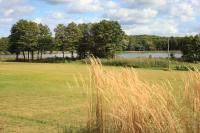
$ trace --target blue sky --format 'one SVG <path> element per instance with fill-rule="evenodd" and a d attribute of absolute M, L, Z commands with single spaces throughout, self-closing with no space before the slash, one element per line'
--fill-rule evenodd
<path fill-rule="evenodd" d="M 0 37 L 7 36 L 9 35 L 10 29 L 14 23 L 20 19 L 26 19 L 34 21 L 40 23 L 47 24 L 51 29 L 53 31 L 57 24 L 62 23 L 66 25 L 73 21 L 77 23 L 97 22 L 103 19 L 113 20 L 117 20 L 121 24 L 124 31 L 128 34 L 136 35 L 141 34 L 146 34 L 166 36 L 177 36 L 194 35 L 200 33 L 200 0 L 0 0 Z"/>

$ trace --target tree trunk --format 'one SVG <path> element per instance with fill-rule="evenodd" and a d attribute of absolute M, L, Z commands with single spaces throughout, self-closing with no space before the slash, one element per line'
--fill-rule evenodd
<path fill-rule="evenodd" d="M 65 62 L 65 55 L 64 51 L 62 51 L 63 55 L 63 62 Z"/>
<path fill-rule="evenodd" d="M 18 61 L 19 57 L 19 53 L 17 51 L 16 56 L 16 61 Z"/>
<path fill-rule="evenodd" d="M 41 53 L 40 58 L 41 60 L 43 57 L 43 52 L 42 49 L 40 55 Z"/>
<path fill-rule="evenodd" d="M 31 59 L 33 62 L 34 58 L 34 51 L 31 51 Z"/>
<path fill-rule="evenodd" d="M 40 57 L 40 55 L 39 57 L 40 51 L 38 49 L 37 58 L 39 61 Z"/>
<path fill-rule="evenodd" d="M 30 60 L 29 52 L 30 53 L 28 50 L 28 60 Z"/>
<path fill-rule="evenodd" d="M 24 50 L 23 53 L 24 61 L 26 59 Z"/>
<path fill-rule="evenodd" d="M 74 53 L 75 52 L 71 51 L 71 58 L 74 59 Z"/>

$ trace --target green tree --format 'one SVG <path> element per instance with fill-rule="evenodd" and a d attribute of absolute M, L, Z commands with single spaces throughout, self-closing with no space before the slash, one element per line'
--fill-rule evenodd
<path fill-rule="evenodd" d="M 2 38 L 0 38 L 0 53 L 7 53 L 8 52 L 9 44 L 9 39 L 4 37 Z"/>
<path fill-rule="evenodd" d="M 29 49 L 31 53 L 31 58 L 33 62 L 34 59 L 34 51 L 37 50 L 38 38 L 39 33 L 39 29 L 37 23 L 30 21 L 29 20 L 28 28 L 26 30 L 25 39 L 26 37 L 26 42 L 28 45 L 28 49 Z"/>
<path fill-rule="evenodd" d="M 90 24 L 79 24 L 78 26 L 80 30 L 82 35 L 81 36 L 80 42 L 77 48 L 77 53 L 80 59 L 81 58 L 86 58 L 89 54 L 90 56 L 90 53 L 92 46 L 94 43 L 94 41 L 92 35 L 91 36 L 92 32 L 91 31 L 93 24 L 89 23 Z"/>
<path fill-rule="evenodd" d="M 185 37 L 181 40 L 183 41 L 179 41 L 181 44 L 181 50 L 183 54 L 183 58 L 188 61 L 195 62 L 200 61 L 200 35 L 195 35 L 197 36 L 192 37 L 194 36 Z"/>
<path fill-rule="evenodd" d="M 127 51 L 129 43 L 129 39 L 128 35 L 124 35 L 123 39 L 122 40 L 119 44 L 118 46 L 117 44 L 116 50 L 119 51 Z"/>
<path fill-rule="evenodd" d="M 17 23 L 12 26 L 11 31 L 11 35 L 9 36 L 10 44 L 11 44 L 9 48 L 10 53 L 15 54 L 16 54 L 16 60 L 18 60 L 19 55 L 21 51 L 23 51 L 27 48 L 27 44 L 25 36 L 26 36 L 26 30 L 28 26 L 28 24 L 29 22 L 25 20 L 19 20 Z"/>
<path fill-rule="evenodd" d="M 25 57 L 24 51 L 27 50 L 31 52 L 32 61 L 34 58 L 34 50 L 36 49 L 38 36 L 39 29 L 38 28 L 37 23 L 25 20 L 20 20 L 15 24 L 14 24 L 11 30 L 10 41 L 11 46 L 10 47 L 10 52 L 16 54 L 16 58 L 18 61 L 18 57 L 21 51 L 22 53 L 23 51 L 24 59 Z"/>
<path fill-rule="evenodd" d="M 71 57 L 74 58 L 74 54 L 73 56 L 74 53 L 77 49 L 79 42 L 80 44 L 81 37 L 82 35 L 80 30 L 78 26 L 78 25 L 73 22 L 69 24 L 68 23 L 68 27 L 67 25 L 65 32 L 66 32 L 66 40 L 65 40 L 67 44 L 67 48 L 70 53 L 71 51 Z"/>
<path fill-rule="evenodd" d="M 200 61 L 200 35 L 196 35 L 193 40 L 193 44 L 192 42 L 193 46 L 193 51 L 194 53 L 193 52 L 194 56 L 194 61 L 197 62 L 195 61 Z"/>
<path fill-rule="evenodd" d="M 46 25 L 39 24 L 38 26 L 39 28 L 38 44 L 37 48 L 38 50 L 38 60 L 39 58 L 42 59 L 43 52 L 47 51 L 48 50 L 52 50 L 54 48 L 54 44 L 51 31 L 50 30 L 48 26 Z M 40 58 L 39 56 L 40 53 Z"/>
<path fill-rule="evenodd" d="M 65 57 L 65 52 L 67 48 L 67 45 L 65 39 L 66 41 L 66 31 L 65 33 L 66 27 L 62 24 L 58 24 L 56 28 L 54 29 L 55 33 L 55 41 L 60 50 L 62 51 L 63 55 L 63 61 Z"/>
<path fill-rule="evenodd" d="M 188 61 L 194 61 L 194 56 L 193 53 L 194 55 L 194 50 L 192 45 L 194 40 L 193 41 L 193 37 L 191 36 L 189 37 L 184 37 L 181 42 L 181 50 L 183 54 L 183 58 Z"/>
<path fill-rule="evenodd" d="M 114 21 L 112 21 L 102 20 L 101 22 L 94 24 L 93 28 L 92 29 L 92 34 L 94 38 L 95 46 L 94 44 L 92 52 L 95 56 L 100 57 L 112 58 L 114 57 L 117 46 L 118 45 L 119 45 L 123 38 L 124 34 L 123 30 L 121 28 L 120 24 L 118 22 Z"/>

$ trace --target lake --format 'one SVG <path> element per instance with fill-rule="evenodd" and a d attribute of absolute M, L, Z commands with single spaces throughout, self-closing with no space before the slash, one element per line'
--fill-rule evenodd
<path fill-rule="evenodd" d="M 117 57 L 127 58 L 142 57 L 147 57 L 147 58 L 151 56 L 153 58 L 166 58 L 168 57 L 168 53 L 166 52 L 121 52 L 123 53 L 119 53 L 118 52 Z M 180 58 L 182 57 L 182 53 L 180 52 L 172 52 L 175 58 Z"/>
<path fill-rule="evenodd" d="M 151 57 L 156 58 L 166 58 L 168 57 L 168 53 L 166 52 L 120 52 L 122 53 L 117 53 L 116 55 L 117 57 L 126 58 L 142 57 L 147 57 L 147 58 L 151 56 Z M 60 51 L 59 53 L 55 53 L 49 54 L 50 53 L 43 54 L 43 58 L 54 57 L 62 57 L 62 53 Z M 182 57 L 182 53 L 180 52 L 173 52 L 175 58 L 180 58 Z M 0 55 L 2 57 L 15 57 L 15 55 Z M 65 56 L 66 57 L 71 57 L 71 54 L 70 53 L 66 53 Z M 23 58 L 22 54 L 21 53 L 19 57 L 22 58 Z M 78 56 L 77 55 L 75 52 L 74 57 Z M 36 53 L 35 55 L 35 59 L 37 57 Z M 27 58 L 27 55 L 26 56 Z"/>

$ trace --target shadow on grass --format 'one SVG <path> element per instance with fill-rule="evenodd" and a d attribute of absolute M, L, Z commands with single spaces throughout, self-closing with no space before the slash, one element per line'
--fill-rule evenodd
<path fill-rule="evenodd" d="M 49 58 L 39 59 L 33 60 L 23 59 L 19 59 L 17 60 L 13 59 L 9 59 L 1 60 L 4 62 L 19 62 L 34 63 L 67 63 L 80 61 L 80 59 L 74 58 L 69 58 L 67 57 L 64 59 L 60 57 L 47 57 Z"/>

